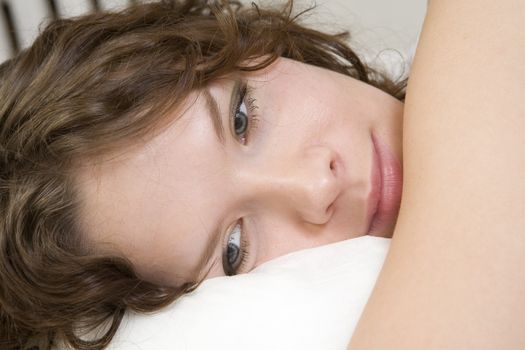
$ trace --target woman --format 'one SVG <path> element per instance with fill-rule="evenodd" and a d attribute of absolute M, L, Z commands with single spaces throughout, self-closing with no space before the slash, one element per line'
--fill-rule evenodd
<path fill-rule="evenodd" d="M 37 343 L 44 349 L 56 338 L 65 339 L 78 348 L 101 348 L 110 341 L 126 308 L 144 312 L 158 309 L 194 287 L 205 277 L 246 272 L 263 262 L 291 251 L 366 234 L 390 236 L 402 229 L 389 260 L 408 255 L 409 238 L 427 244 L 426 236 L 405 234 L 410 216 L 396 226 L 401 190 L 401 153 L 404 81 L 397 85 L 366 67 L 344 43 L 344 35 L 329 36 L 301 27 L 287 16 L 256 9 L 234 12 L 235 4 L 210 8 L 197 1 L 137 6 L 120 15 L 94 15 L 75 21 L 63 21 L 52 23 L 29 50 L 2 67 L 1 107 L 2 173 L 2 340 L 9 349 Z M 378 287 L 349 348 L 363 350 L 378 302 L 383 295 Z M 374 181 L 377 164 L 391 164 L 396 182 L 379 196 Z M 76 332 L 100 325 L 110 319 L 109 332 L 93 343 L 82 342 Z M 381 282 L 388 291 L 388 272 L 407 265 L 387 261 Z M 409 205 L 416 195 L 409 193 L 404 212 L 418 211 Z"/>
<path fill-rule="evenodd" d="M 263 262 L 292 251 L 368 234 L 392 236 L 400 200 L 402 99 L 406 80 L 396 84 L 365 66 L 345 43 L 346 34 L 328 35 L 301 26 L 291 16 L 292 2 L 282 11 L 240 7 L 234 2 L 206 4 L 202 1 L 169 1 L 135 6 L 119 14 L 94 14 L 75 20 L 61 20 L 51 23 L 29 49 L 3 65 L 1 93 L 2 197 L 2 340 L 7 348 L 35 342 L 42 346 L 59 336 L 79 348 L 100 348 L 111 340 L 126 309 L 150 311 L 163 307 L 206 278 L 247 272 Z M 397 162 L 397 181 L 389 202 L 374 221 L 379 195 L 379 150 L 388 150 Z M 108 319 L 113 325 L 101 339 L 88 345 L 73 332 L 99 326 Z"/>

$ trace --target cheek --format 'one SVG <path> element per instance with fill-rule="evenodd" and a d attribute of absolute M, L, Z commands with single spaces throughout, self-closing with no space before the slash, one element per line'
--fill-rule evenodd
<path fill-rule="evenodd" d="M 251 252 L 255 255 L 253 258 L 256 266 L 276 258 L 299 250 L 312 248 L 341 241 L 349 238 L 348 232 L 339 228 L 319 227 L 314 226 L 306 227 L 293 222 L 281 215 L 275 214 L 259 218 L 255 224 L 257 228 L 255 233 L 250 239 L 251 244 L 256 250 Z"/>
<path fill-rule="evenodd" d="M 328 126 L 333 127 L 337 127 L 346 120 L 355 118 L 359 113 L 362 108 L 358 100 L 354 99 L 342 82 L 334 79 L 323 79 L 323 77 L 319 77 L 318 82 L 312 84 L 310 80 L 302 81 L 287 89 L 285 93 L 275 96 L 275 101 L 279 102 L 279 108 L 287 122 L 298 126 L 303 125 L 305 128 L 314 129 L 318 132 L 324 129 Z"/>
<path fill-rule="evenodd" d="M 310 140 L 318 139 L 326 128 L 334 123 L 339 123 L 340 115 L 330 104 L 330 100 L 326 103 L 320 98 L 310 96 L 302 94 L 297 94 L 296 92 L 278 96 L 270 100 L 271 104 L 260 108 L 261 115 L 259 117 L 262 127 L 264 124 L 264 130 L 268 130 L 287 142 Z"/>

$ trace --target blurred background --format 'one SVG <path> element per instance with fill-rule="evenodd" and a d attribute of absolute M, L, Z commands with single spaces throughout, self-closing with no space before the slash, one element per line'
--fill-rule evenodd
<path fill-rule="evenodd" d="M 305 16 L 303 21 L 317 28 L 332 32 L 347 30 L 351 32 L 351 45 L 369 63 L 379 68 L 383 67 L 396 75 L 402 75 L 411 62 L 426 11 L 426 0 L 296 0 L 295 13 L 316 4 L 316 9 Z M 39 28 L 52 18 L 76 16 L 92 11 L 123 8 L 131 4 L 148 0 L 0 0 L 0 63 L 31 43 L 38 34 Z M 254 2 L 262 6 L 283 4 L 283 0 L 262 0 L 252 1 L 242 0 L 248 4 Z"/>

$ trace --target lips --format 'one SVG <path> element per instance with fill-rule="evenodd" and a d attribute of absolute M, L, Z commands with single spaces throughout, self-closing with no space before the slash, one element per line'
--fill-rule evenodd
<path fill-rule="evenodd" d="M 392 237 L 393 225 L 397 219 L 401 200 L 403 180 L 401 165 L 394 153 L 383 143 L 372 134 L 372 138 L 374 147 L 373 165 L 371 177 L 371 190 L 368 202 L 368 213 L 369 225 L 368 234 L 373 236 L 388 237 Z"/>

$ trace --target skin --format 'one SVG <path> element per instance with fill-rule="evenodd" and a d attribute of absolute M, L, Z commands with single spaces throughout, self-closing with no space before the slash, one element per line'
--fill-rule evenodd
<path fill-rule="evenodd" d="M 267 261 L 291 252 L 362 236 L 368 234 L 367 206 L 373 157 L 372 133 L 402 161 L 402 143 L 403 103 L 380 90 L 353 78 L 324 69 L 282 58 L 265 69 L 240 75 L 251 87 L 251 98 L 255 100 L 253 111 L 257 119 L 244 144 L 235 136 L 230 125 L 230 97 L 236 79 L 225 78 L 209 86 L 208 91 L 217 102 L 224 131 L 224 145 L 217 137 L 203 91 L 193 93 L 181 109 L 168 116 L 174 121 L 163 131 L 145 144 L 138 145 L 116 156 L 88 163 L 79 170 L 78 185 L 83 205 L 81 212 L 82 224 L 89 242 L 97 249 L 123 254 L 131 260 L 142 277 L 158 283 L 174 285 L 204 277 L 209 278 L 224 275 L 222 257 L 231 229 L 242 220 L 243 239 L 248 243 L 248 258 L 240 273 L 247 272 Z M 200 258 L 217 229 L 220 234 L 204 273 L 197 276 Z M 396 221 L 381 235 L 391 238 Z"/>
<path fill-rule="evenodd" d="M 517 350 L 525 349 L 525 253 L 525 98 L 525 67 L 522 63 L 525 56 L 525 1 L 438 0 L 430 2 L 411 70 L 404 115 L 404 177 L 403 198 L 394 235 L 381 271 L 349 345 L 348 350 L 420 350 L 465 349 L 488 350 L 498 349 Z"/>

